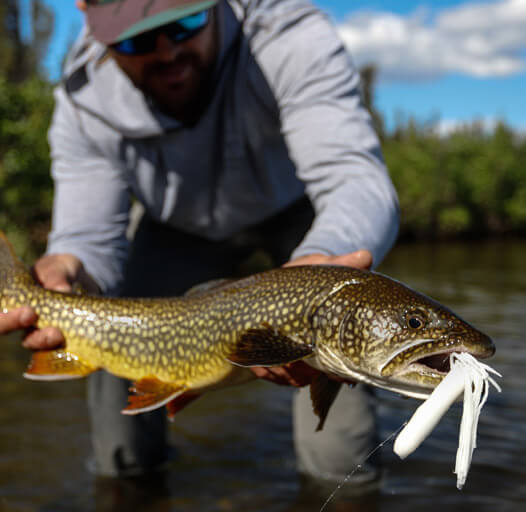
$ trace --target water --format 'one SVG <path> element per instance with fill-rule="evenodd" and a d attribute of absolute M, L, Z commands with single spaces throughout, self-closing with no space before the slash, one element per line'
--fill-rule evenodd
<path fill-rule="evenodd" d="M 144 481 L 96 479 L 86 469 L 89 446 L 83 382 L 35 383 L 21 378 L 29 355 L 16 342 L 3 340 L 4 352 L 0 362 L 0 511 L 83 512 L 137 511 L 164 512 L 202 511 L 207 512 L 247 511 L 283 512 L 318 511 L 334 488 L 317 489 L 298 477 L 295 469 L 290 420 L 290 390 L 262 382 L 204 396 L 179 414 L 171 430 L 180 456 L 165 474 Z M 390 441 L 382 449 L 384 473 L 378 490 L 358 496 L 350 497 L 352 486 L 345 485 L 325 511 L 405 512 L 418 510 L 459 512 L 464 511 L 523 511 L 526 503 L 526 352 L 521 344 L 526 325 L 526 276 L 523 270 L 526 259 L 526 241 L 507 241 L 486 243 L 400 246 L 393 251 L 380 270 L 438 299 L 494 338 L 498 351 L 490 364 L 503 374 L 503 394 L 492 392 L 481 416 L 477 448 L 465 489 L 458 492 L 453 472 L 461 408 L 454 406 L 423 445 L 405 461 L 397 460 Z M 418 403 L 387 392 L 378 392 L 382 439 L 386 437 L 411 416 Z"/>

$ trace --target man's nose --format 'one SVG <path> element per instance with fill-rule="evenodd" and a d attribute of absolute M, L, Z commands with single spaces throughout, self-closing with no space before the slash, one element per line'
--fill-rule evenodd
<path fill-rule="evenodd" d="M 172 60 L 180 53 L 182 44 L 174 42 L 167 36 L 163 33 L 160 33 L 157 38 L 156 45 L 156 53 L 158 58 L 162 60 Z"/>

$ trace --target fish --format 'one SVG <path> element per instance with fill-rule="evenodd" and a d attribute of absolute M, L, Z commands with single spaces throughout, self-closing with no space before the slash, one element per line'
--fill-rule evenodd
<path fill-rule="evenodd" d="M 465 352 L 480 359 L 494 355 L 495 347 L 491 339 L 441 304 L 395 280 L 377 272 L 341 266 L 320 265 L 281 267 L 234 280 L 221 280 L 195 287 L 183 296 L 168 298 L 122 298 L 59 292 L 45 289 L 38 284 L 17 257 L 6 236 L 0 233 L 0 311 L 5 312 L 24 305 L 32 306 L 38 315 L 37 328 L 53 326 L 62 330 L 66 346 L 34 352 L 24 376 L 34 380 L 62 380 L 84 377 L 100 369 L 133 381 L 128 405 L 122 410 L 123 414 L 136 414 L 166 406 L 170 417 L 204 393 L 217 388 L 243 383 L 255 377 L 248 368 L 258 366 L 269 367 L 302 361 L 319 370 L 310 387 L 313 408 L 319 419 L 317 430 L 321 430 L 343 381 L 361 382 L 411 397 L 425 399 L 449 371 L 449 354 Z"/>

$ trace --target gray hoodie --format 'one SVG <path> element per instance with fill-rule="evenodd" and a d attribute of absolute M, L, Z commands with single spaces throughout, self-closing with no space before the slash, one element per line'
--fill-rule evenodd
<path fill-rule="evenodd" d="M 359 77 L 333 26 L 320 11 L 304 0 L 224 0 L 220 4 L 220 53 L 214 76 L 215 90 L 210 103 L 197 124 L 188 128 L 157 110 L 106 54 L 105 48 L 84 31 L 70 54 L 62 83 L 55 89 L 56 107 L 49 135 L 55 191 L 52 231 L 49 238 L 48 253 L 68 252 L 77 255 L 105 292 L 112 293 L 121 281 L 127 253 L 126 231 L 131 197 L 136 197 L 155 220 L 209 239 L 225 239 L 245 227 L 260 222 L 307 194 L 315 208 L 316 220 L 292 257 L 313 253 L 338 254 L 364 248 L 372 251 L 375 265 L 380 262 L 396 238 L 398 226 L 398 207 L 396 195 L 382 160 L 379 142 L 359 97 Z"/>

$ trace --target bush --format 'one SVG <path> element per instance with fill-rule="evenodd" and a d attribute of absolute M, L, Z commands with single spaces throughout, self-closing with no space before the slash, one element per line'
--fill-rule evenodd
<path fill-rule="evenodd" d="M 418 127 L 414 122 L 410 122 L 385 139 L 383 145 L 386 161 L 399 194 L 402 214 L 401 235 L 408 237 L 445 237 L 466 234 L 484 235 L 526 231 L 526 139 L 517 135 L 503 123 L 498 124 L 493 131 L 487 132 L 477 122 L 458 130 L 445 137 L 440 135 L 430 127 Z"/>
<path fill-rule="evenodd" d="M 402 215 L 401 238 L 429 238 L 526 232 L 526 137 L 520 137 L 504 124 L 499 124 L 490 133 L 476 122 L 445 136 L 440 136 L 432 127 L 419 125 L 410 120 L 390 134 L 384 135 L 383 144 L 384 155 L 399 195 Z M 18 254 L 29 263 L 44 251 L 49 225 L 53 191 L 49 170 L 50 165 L 47 132 L 53 108 L 52 86 L 43 79 L 35 77 L 16 85 L 0 80 L 0 227 L 14 244 Z"/>
<path fill-rule="evenodd" d="M 52 196 L 52 183 L 49 173 L 50 161 L 46 134 L 50 120 L 53 104 L 51 85 L 39 78 L 33 78 L 15 86 L 0 78 L 0 227 L 14 244 L 18 254 L 27 261 L 31 261 L 44 250 L 49 224 Z"/>

